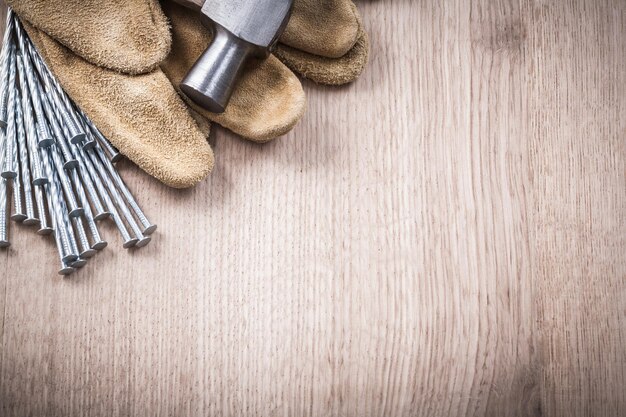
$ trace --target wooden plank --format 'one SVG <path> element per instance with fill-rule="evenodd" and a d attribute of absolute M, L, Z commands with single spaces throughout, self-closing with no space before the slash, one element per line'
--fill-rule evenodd
<path fill-rule="evenodd" d="M 358 3 L 372 38 L 371 64 L 356 84 L 338 89 L 304 83 L 310 100 L 307 115 L 291 135 L 264 146 L 247 143 L 216 127 L 212 139 L 218 163 L 213 175 L 193 191 L 168 190 L 125 161 L 118 167 L 146 211 L 161 226 L 153 242 L 144 250 L 125 252 L 112 226 L 103 227 L 111 246 L 71 280 L 56 278 L 57 260 L 52 244 L 23 227 L 14 227 L 14 246 L 0 257 L 0 304 L 3 328 L 0 350 L 0 414 L 10 416 L 195 416 L 199 415 L 304 416 L 614 416 L 626 413 L 625 372 L 626 250 L 626 90 L 626 6 L 618 0 L 550 2 L 502 0 L 497 1 L 383 1 Z"/>

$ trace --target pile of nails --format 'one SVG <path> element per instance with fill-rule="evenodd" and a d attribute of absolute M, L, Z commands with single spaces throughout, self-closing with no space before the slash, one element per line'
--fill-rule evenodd
<path fill-rule="evenodd" d="M 88 259 L 108 245 L 100 235 L 96 222 L 109 218 L 113 220 L 124 241 L 124 248 L 142 247 L 149 243 L 156 226 L 150 223 L 140 208 L 113 165 L 121 156 L 89 119 L 68 97 L 34 47 L 16 15 L 9 9 L 0 58 L 0 205 L 0 247 L 10 246 L 8 238 L 9 219 L 27 226 L 37 226 L 39 235 L 53 235 L 61 262 L 60 275 L 67 275 L 86 265 Z M 9 207 L 12 199 L 12 212 Z"/>

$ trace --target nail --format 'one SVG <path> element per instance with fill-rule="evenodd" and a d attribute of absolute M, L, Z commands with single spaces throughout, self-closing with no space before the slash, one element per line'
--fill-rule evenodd
<path fill-rule="evenodd" d="M 8 179 L 17 177 L 17 150 L 15 126 L 15 74 L 16 76 L 14 47 L 12 44 L 8 55 L 9 75 L 8 79 L 7 114 L 7 126 L 5 130 L 5 148 L 4 163 L 2 169 L 1 176 Z"/>
<path fill-rule="evenodd" d="M 41 97 L 41 102 L 43 109 L 53 133 L 56 138 L 55 144 L 56 144 L 63 158 L 63 168 L 67 170 L 72 170 L 78 166 L 78 161 L 74 159 L 67 143 L 69 134 L 66 127 L 60 124 L 59 116 L 58 116 L 56 108 L 51 104 L 47 94 L 44 93 L 41 85 L 37 83 L 35 87 L 36 90 Z"/>
<path fill-rule="evenodd" d="M 27 146 L 24 128 L 21 99 L 19 89 L 16 93 L 16 109 L 15 107 L 17 134 L 17 140 L 19 151 L 20 178 L 22 185 L 25 206 L 24 206 L 26 217 L 23 221 L 23 224 L 28 225 L 34 225 L 39 223 L 39 220 L 36 216 L 31 185 L 31 179 Z"/>
<path fill-rule="evenodd" d="M 81 150 L 80 146 L 72 146 L 66 143 L 65 143 L 72 159 L 77 161 L 78 166 L 70 171 L 71 178 L 77 193 L 84 192 L 82 188 L 83 181 L 87 187 L 89 193 L 93 195 L 94 208 L 97 210 L 96 219 L 100 219 L 108 217 L 109 213 L 105 211 L 94 189 L 94 186 L 88 174 L 85 172 L 84 167 L 79 165 L 78 161 L 81 157 Z M 83 210 L 88 203 L 86 200 L 81 203 Z M 64 139 L 62 138 L 59 142 L 63 143 Z"/>
<path fill-rule="evenodd" d="M 42 185 L 34 185 L 34 190 L 35 198 L 37 206 L 38 216 L 40 223 L 40 227 L 36 234 L 43 235 L 48 235 L 53 232 L 52 228 L 49 224 L 46 210 L 45 199 L 44 193 Z"/>
<path fill-rule="evenodd" d="M 67 128 L 69 141 L 74 144 L 79 143 L 85 139 L 85 133 L 71 104 L 69 98 L 56 79 L 52 75 L 49 69 L 36 50 L 30 39 L 27 39 L 26 46 L 27 50 L 32 62 L 44 83 L 45 89 L 54 102 L 54 108 L 58 110 L 62 124 Z"/>
<path fill-rule="evenodd" d="M 127 223 L 130 227 L 137 239 L 136 246 L 140 248 L 147 245 L 152 239 L 148 236 L 144 236 L 141 229 L 140 229 L 125 203 L 122 197 L 108 175 L 106 169 L 99 169 L 98 171 L 105 186 L 113 200 L 116 203 L 117 207 L 122 213 Z M 100 168 L 102 163 L 101 158 L 106 159 L 106 156 L 100 153 L 100 157 L 92 151 L 86 152 L 91 158 L 92 161 L 97 168 L 100 160 Z M 95 150 L 100 150 L 96 146 Z"/>
<path fill-rule="evenodd" d="M 54 140 L 49 130 L 42 106 L 40 97 L 36 87 L 36 81 L 30 62 L 25 54 L 25 45 L 23 29 L 19 23 L 15 27 L 15 32 L 17 39 L 21 58 L 24 68 L 24 72 L 26 84 L 30 93 L 28 96 L 29 97 L 33 108 L 36 121 L 36 125 L 38 142 L 38 146 L 44 148 L 54 144 Z"/>
<path fill-rule="evenodd" d="M 87 169 L 82 171 L 82 177 L 84 181 L 95 211 L 94 220 L 103 220 L 111 215 L 110 207 L 107 205 L 105 197 L 107 193 L 100 180 L 95 168 L 83 148 L 77 147 L 79 158 L 82 163 L 81 167 Z"/>
<path fill-rule="evenodd" d="M 70 265 L 74 262 L 79 258 L 77 257 L 67 255 L 64 251 L 64 244 L 65 244 L 61 238 L 62 233 L 59 230 L 58 226 L 55 224 L 55 232 L 53 235 L 55 239 L 58 253 L 61 263 L 61 267 L 57 273 L 62 276 L 66 276 L 70 275 L 75 272 L 75 268 Z M 53 223 L 56 222 L 54 214 L 53 216 L 51 216 Z M 48 185 L 43 186 L 49 189 L 51 185 L 47 184 Z M 49 205 L 51 200 L 48 194 L 48 199 Z"/>
<path fill-rule="evenodd" d="M 108 210 L 111 214 L 111 216 L 119 231 L 124 241 L 123 248 L 129 248 L 135 246 L 139 241 L 139 239 L 131 237 L 114 204 L 108 192 L 103 189 L 102 197 L 106 204 Z M 94 182 L 101 187 L 105 180 L 103 172 L 97 171 L 94 167 L 95 161 L 91 158 L 96 157 L 90 153 L 86 153 L 83 151 L 85 155 L 85 165 L 90 167 L 90 175 L 95 175 Z"/>
<path fill-rule="evenodd" d="M 84 209 L 84 217 L 91 235 L 93 243 L 91 248 L 97 251 L 104 249 L 107 245 L 107 242 L 102 239 L 94 219 L 93 214 L 84 187 L 79 183 L 77 187 L 77 192 L 80 204 Z M 82 172 L 81 178 L 84 180 L 89 177 L 88 173 Z M 80 165 L 79 169 L 82 171 L 85 167 Z"/>
<path fill-rule="evenodd" d="M 61 264 L 61 268 L 58 272 L 59 275 L 70 275 L 75 270 L 68 264 L 79 258 L 76 256 L 67 255 L 66 250 L 70 250 L 66 246 L 66 241 L 62 238 L 63 234 L 62 229 L 58 226 L 56 217 L 53 211 L 51 214 L 51 221 L 53 226 L 50 230 L 54 230 L 53 236 L 55 240 L 57 249 Z M 45 188 L 45 193 L 49 207 L 53 206 L 51 194 L 51 190 L 55 187 L 53 184 L 49 183 L 42 186 L 36 186 L 38 187 Z"/>
<path fill-rule="evenodd" d="M 157 226 L 151 223 L 147 218 L 139 206 L 134 197 L 111 162 L 106 156 L 101 148 L 95 146 L 94 151 L 98 154 L 99 158 L 115 183 L 117 187 L 123 194 L 130 207 L 136 215 L 143 227 L 143 235 L 151 235 L 157 228 Z"/>
<path fill-rule="evenodd" d="M 43 161 L 44 172 L 49 179 L 49 183 L 43 186 L 47 200 L 48 206 L 50 210 L 50 215 L 55 237 L 61 256 L 63 262 L 72 262 L 78 258 L 78 254 L 72 250 L 68 235 L 69 223 L 67 220 L 67 209 L 63 200 L 62 192 L 60 189 L 60 177 L 53 172 L 49 159 L 45 158 Z M 45 151 L 49 153 L 56 150 L 51 147 Z"/>
<path fill-rule="evenodd" d="M 22 192 L 21 183 L 19 175 L 12 179 L 13 208 L 13 213 L 10 218 L 16 222 L 23 222 L 27 217 L 24 211 L 24 207 L 22 201 Z"/>
<path fill-rule="evenodd" d="M 53 207 L 51 214 L 51 218 L 53 225 L 55 239 L 58 247 L 62 262 L 68 263 L 72 262 L 78 258 L 78 254 L 72 250 L 63 219 L 63 214 L 59 205 L 58 196 L 54 190 L 55 187 L 51 181 L 50 185 L 46 185 L 45 187 L 50 189 L 50 193 L 49 206 Z"/>
<path fill-rule="evenodd" d="M 24 73 L 23 59 L 17 58 L 17 71 L 20 87 L 22 111 L 26 141 L 28 150 L 31 174 L 32 174 L 32 184 L 39 185 L 45 184 L 48 180 L 43 174 L 41 163 L 41 152 L 37 144 L 37 132 L 33 112 L 29 98 L 29 94 Z"/>
<path fill-rule="evenodd" d="M 13 28 L 13 13 L 10 8 L 7 13 L 4 33 L 2 43 L 2 50 L 0 58 L 1 62 L 0 73 L 0 128 L 6 127 L 7 123 L 7 109 L 8 87 L 9 66 L 7 65 L 8 61 L 8 56 L 11 48 Z"/>
<path fill-rule="evenodd" d="M 76 233 L 77 239 L 79 246 L 79 257 L 85 260 L 94 256 L 97 252 L 96 250 L 91 248 L 81 217 L 76 217 L 71 219 Z"/>
<path fill-rule="evenodd" d="M 77 216 L 72 218 L 72 222 L 76 233 L 77 240 L 80 245 L 80 249 L 79 254 L 80 258 L 85 259 L 93 257 L 96 253 L 96 250 L 91 248 L 89 242 L 81 216 Z M 84 216 L 91 215 L 91 211 L 88 203 L 86 200 L 85 192 L 79 177 L 80 166 L 71 171 L 72 181 L 82 207 Z"/>
<path fill-rule="evenodd" d="M 8 238 L 7 205 L 8 201 L 8 193 L 7 180 L 3 178 L 0 178 L 0 248 L 5 248 L 10 246 L 10 242 Z"/>
<path fill-rule="evenodd" d="M 11 220 L 18 222 L 22 222 L 29 218 L 24 209 L 23 198 L 25 195 L 23 187 L 25 178 L 23 176 L 23 169 L 21 159 L 21 149 L 18 154 L 18 158 L 15 159 L 17 176 L 12 179 L 13 201 L 13 213 L 11 216 Z M 15 149 L 17 151 L 19 147 L 18 131 L 17 126 L 19 121 L 17 111 L 20 107 L 16 96 L 14 97 L 14 118 L 9 123 L 13 125 L 16 133 L 14 136 L 17 141 Z"/>
<path fill-rule="evenodd" d="M 84 209 L 78 205 L 76 198 L 73 192 L 71 182 L 63 166 L 59 152 L 56 145 L 47 148 L 49 161 L 56 169 L 55 175 L 59 178 L 59 182 L 65 196 L 67 203 L 68 212 L 70 217 L 78 217 L 84 213 Z"/>
<path fill-rule="evenodd" d="M 57 249 L 61 264 L 61 268 L 59 269 L 58 274 L 62 276 L 67 276 L 75 272 L 75 268 L 69 264 L 79 258 L 71 257 L 65 254 L 63 247 L 64 244 L 60 237 L 61 233 L 57 232 L 58 228 L 53 235 L 55 239 Z M 50 188 L 49 184 L 44 187 Z M 54 222 L 54 216 L 50 216 L 53 218 L 53 224 Z M 48 198 L 49 203 L 51 198 Z"/>
<path fill-rule="evenodd" d="M 82 178 L 90 200 L 95 213 L 93 216 L 94 220 L 104 220 L 110 216 L 110 212 L 106 209 L 105 209 L 100 197 L 89 173 L 84 170 L 82 172 Z M 88 203 L 82 203 L 84 207 Z M 80 168 L 86 168 L 85 166 Z"/>

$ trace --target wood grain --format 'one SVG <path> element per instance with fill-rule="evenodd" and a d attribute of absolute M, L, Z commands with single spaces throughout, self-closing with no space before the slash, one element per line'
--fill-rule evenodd
<path fill-rule="evenodd" d="M 125 252 L 112 227 L 104 227 L 111 246 L 71 279 L 56 277 L 56 254 L 51 242 L 22 227 L 13 227 L 13 248 L 0 254 L 0 306 L 2 337 L 0 347 L 0 405 L 3 416 L 586 416 L 626 416 L 626 56 L 626 3 L 620 0 L 544 0 L 419 1 L 383 0 L 358 3 L 372 38 L 371 64 L 356 84 L 337 89 L 305 84 L 309 97 L 308 114 L 289 136 L 263 146 L 247 143 L 218 128 L 212 138 L 218 163 L 212 177 L 192 191 L 173 191 L 162 186 L 128 163 L 119 164 L 123 175 L 151 218 L 161 226 L 153 242 L 144 250 Z"/>

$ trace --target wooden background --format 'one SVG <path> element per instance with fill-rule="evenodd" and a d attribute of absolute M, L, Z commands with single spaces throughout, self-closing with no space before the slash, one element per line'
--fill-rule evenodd
<path fill-rule="evenodd" d="M 173 191 L 148 178 L 129 163 L 119 165 L 123 175 L 160 231 L 144 250 L 125 252 L 112 226 L 104 229 L 111 246 L 71 280 L 56 276 L 57 256 L 52 243 L 21 227 L 14 228 L 12 248 L 0 254 L 0 403 L 3 416 L 535 416 L 626 416 L 626 2 L 622 0 L 383 0 L 358 3 L 373 41 L 370 65 L 357 84 L 337 89 L 305 84 L 309 97 L 308 114 L 290 136 L 263 146 L 247 143 L 218 128 L 212 136 L 218 164 L 212 176 L 193 191 Z"/>

